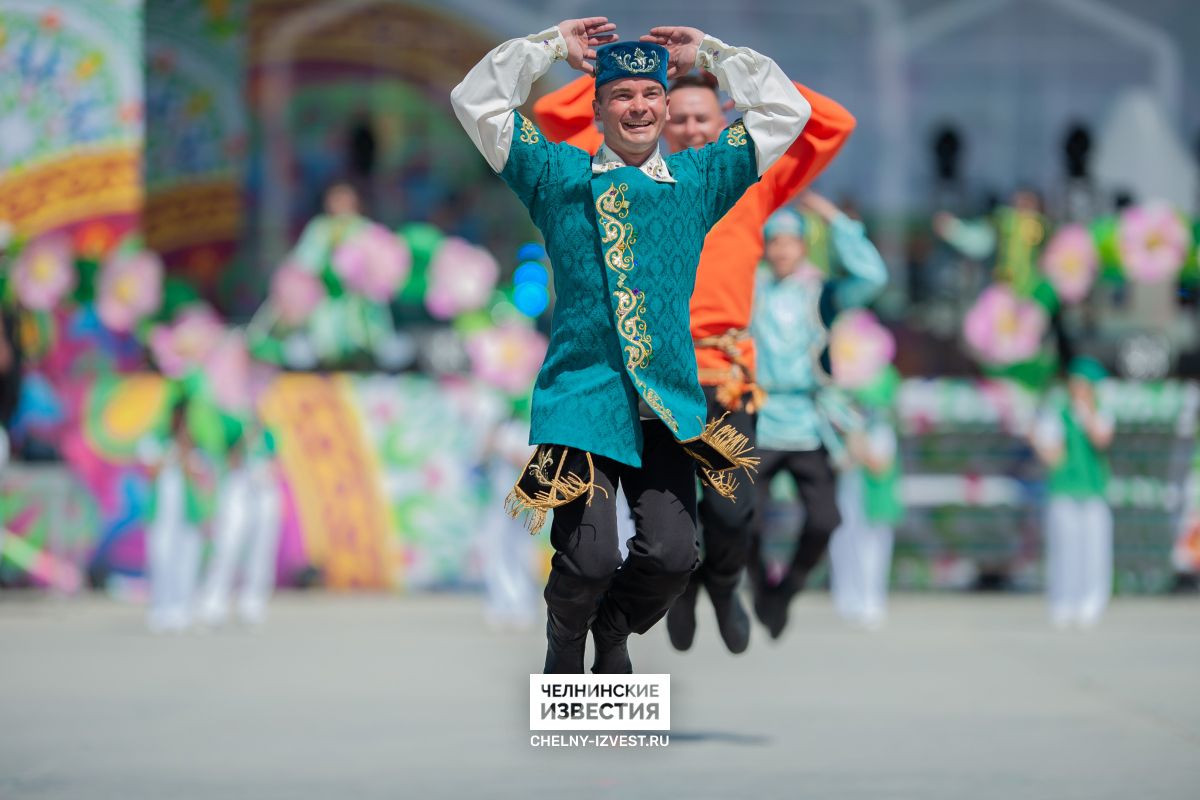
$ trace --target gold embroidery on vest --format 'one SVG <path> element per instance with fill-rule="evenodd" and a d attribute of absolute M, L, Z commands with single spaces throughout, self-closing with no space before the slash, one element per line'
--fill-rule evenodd
<path fill-rule="evenodd" d="M 745 146 L 747 143 L 747 132 L 743 122 L 739 121 L 729 127 L 727 131 L 727 142 L 730 146 L 737 147 Z"/>
<path fill-rule="evenodd" d="M 537 144 L 540 140 L 540 133 L 532 121 L 522 116 L 520 141 L 526 144 Z"/>
<path fill-rule="evenodd" d="M 645 295 L 639 288 L 626 286 L 626 279 L 636 265 L 632 246 L 637 242 L 637 235 L 631 223 L 625 222 L 630 206 L 624 194 L 629 184 L 622 183 L 619 187 L 615 184 L 610 185 L 610 189 L 602 193 L 596 203 L 597 212 L 603 227 L 602 243 L 608 245 L 604 254 L 605 265 L 617 275 L 617 282 L 613 294 L 617 304 L 616 313 L 618 333 L 625 343 L 624 350 L 626 366 L 631 378 L 648 405 L 673 431 L 678 432 L 679 427 L 671 411 L 667 409 L 660 396 L 638 375 L 638 371 L 648 365 L 653 355 L 653 340 L 649 333 L 645 318 Z"/>

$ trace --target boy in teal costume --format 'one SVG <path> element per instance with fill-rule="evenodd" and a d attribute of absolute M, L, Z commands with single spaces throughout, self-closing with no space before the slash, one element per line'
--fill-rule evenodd
<path fill-rule="evenodd" d="M 535 36 L 508 41 L 488 54 L 451 94 L 455 112 L 477 147 L 528 208 L 554 264 L 557 298 L 550 347 L 533 395 L 531 442 L 539 446 L 509 499 L 514 510 L 531 509 L 530 528 L 537 530 L 549 510 L 556 509 L 550 538 L 556 550 L 545 594 L 548 606 L 546 672 L 582 672 L 584 644 L 589 626 L 596 642 L 595 672 L 632 671 L 625 643 L 629 634 L 648 631 L 684 588 L 697 562 L 695 468 L 715 490 L 731 493 L 732 469 L 754 466 L 744 437 L 718 421 L 706 425 L 706 402 L 698 381 L 687 308 L 705 234 L 787 148 L 808 121 L 809 105 L 773 61 L 745 48 L 730 47 L 692 28 L 655 28 L 640 42 L 611 43 L 615 26 L 602 17 L 566 21 Z M 548 142 L 532 121 L 515 112 L 536 80 L 560 59 L 597 79 L 596 115 L 604 127 L 605 144 L 594 157 L 569 145 Z M 710 146 L 662 157 L 657 139 L 668 117 L 667 80 L 698 65 L 713 72 L 744 115 Z M 637 528 L 624 564 L 618 551 L 614 494 L 620 484 L 633 510 Z"/>
<path fill-rule="evenodd" d="M 839 311 L 867 305 L 887 287 L 887 266 L 861 226 L 819 195 L 808 193 L 803 202 L 830 224 L 832 245 L 847 274 L 828 281 L 821 270 L 808 261 L 804 218 L 789 208 L 776 211 L 764 228 L 768 269 L 759 271 L 751 329 L 758 348 L 758 381 L 767 396 L 757 418 L 757 452 L 762 460 L 756 486 L 758 510 L 747 571 L 754 593 L 754 611 L 773 639 L 781 636 L 788 623 L 790 604 L 805 586 L 809 576 L 826 552 L 829 540 L 841 521 L 836 502 L 837 480 L 835 466 L 845 463 L 845 450 L 840 434 L 861 428 L 861 420 L 844 394 L 831 385 L 828 360 L 828 326 Z M 771 582 L 763 542 L 772 479 L 783 471 L 795 482 L 805 513 L 790 562 L 777 581 Z"/>

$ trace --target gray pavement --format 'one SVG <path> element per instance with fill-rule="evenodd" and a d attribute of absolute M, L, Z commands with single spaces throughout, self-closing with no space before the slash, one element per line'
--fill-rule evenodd
<path fill-rule="evenodd" d="M 1038 598 L 947 595 L 895 597 L 890 626 L 874 634 L 849 629 L 834 617 L 825 594 L 808 595 L 796 604 L 792 628 L 776 643 L 757 629 L 749 653 L 735 658 L 719 648 L 709 608 L 702 606 L 697 648 L 684 656 L 671 651 L 661 626 L 633 643 L 638 671 L 673 673 L 673 726 L 669 748 L 545 749 L 530 747 L 527 720 L 528 673 L 539 669 L 544 647 L 539 633 L 503 634 L 485 628 L 478 597 L 284 594 L 265 628 L 162 637 L 146 634 L 139 608 L 103 599 L 57 600 L 0 594 L 0 798 L 160 799 L 201 798 L 653 798 L 1000 798 L 1009 799 L 1200 798 L 1200 599 L 1119 599 L 1098 631 L 1051 632 Z"/>

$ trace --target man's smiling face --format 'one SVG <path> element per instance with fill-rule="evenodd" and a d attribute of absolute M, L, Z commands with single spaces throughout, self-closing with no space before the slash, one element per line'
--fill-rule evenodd
<path fill-rule="evenodd" d="M 656 150 L 663 127 L 669 118 L 668 101 L 664 87 L 655 80 L 646 78 L 623 78 L 608 83 L 598 88 L 594 108 L 596 119 L 602 125 L 606 144 L 629 164 L 639 165 Z"/>

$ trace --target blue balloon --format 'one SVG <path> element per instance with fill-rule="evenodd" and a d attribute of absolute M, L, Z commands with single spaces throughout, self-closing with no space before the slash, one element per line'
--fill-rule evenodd
<path fill-rule="evenodd" d="M 519 311 L 530 317 L 536 317 L 545 311 L 548 304 L 549 297 L 546 287 L 534 283 L 521 283 L 514 289 L 513 301 Z"/>
<path fill-rule="evenodd" d="M 514 273 L 514 285 L 519 285 L 527 283 L 532 283 L 543 286 L 546 286 L 548 282 L 548 271 L 542 264 L 535 261 L 528 261 L 520 265 Z"/>
<path fill-rule="evenodd" d="M 522 245 L 519 249 L 517 255 L 518 261 L 522 262 L 527 261 L 540 261 L 546 257 L 546 252 L 542 244 L 534 242 L 529 242 Z"/>

